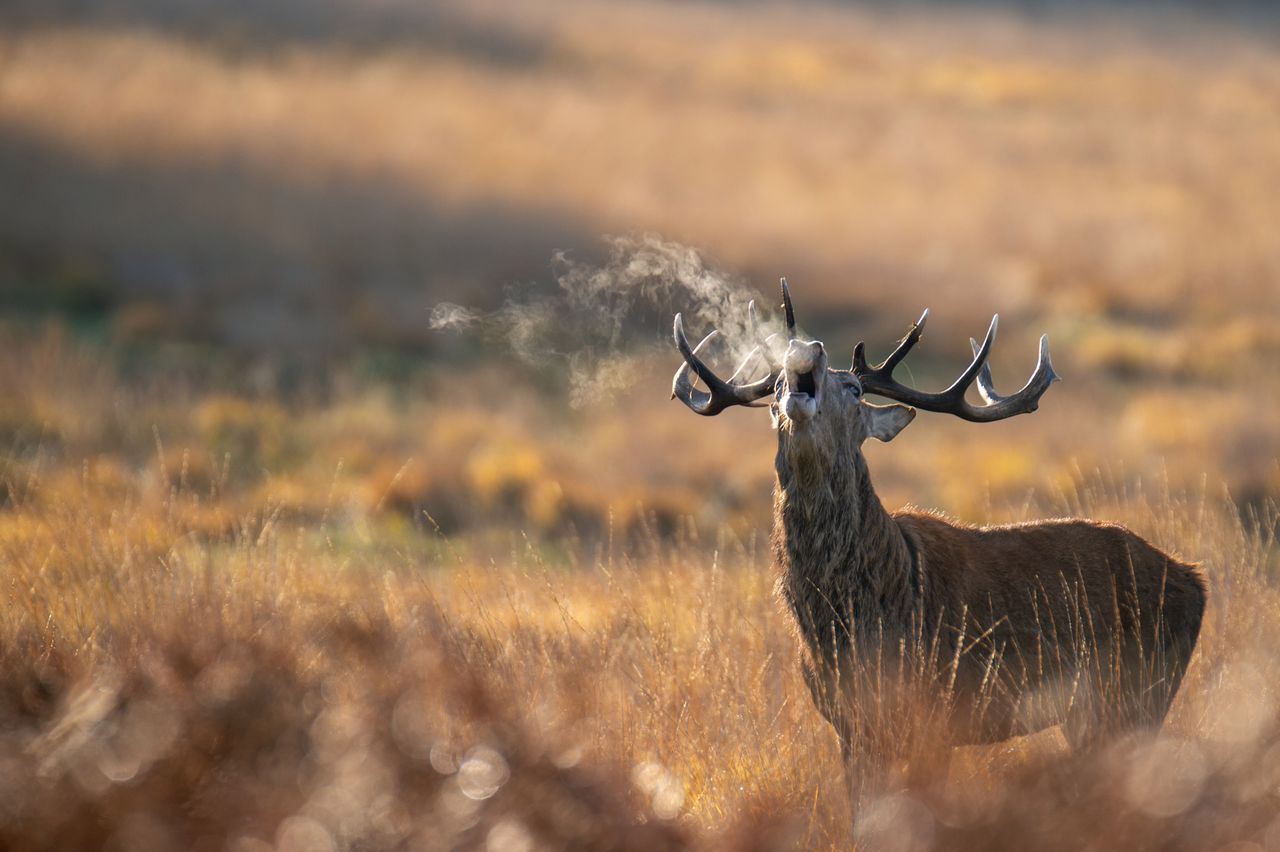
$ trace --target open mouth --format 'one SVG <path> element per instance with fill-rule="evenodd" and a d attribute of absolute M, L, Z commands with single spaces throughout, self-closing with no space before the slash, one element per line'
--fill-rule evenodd
<path fill-rule="evenodd" d="M 791 340 L 784 360 L 785 380 L 779 400 L 782 413 L 788 422 L 801 427 L 817 415 L 826 372 L 826 357 L 821 343 Z"/>
<path fill-rule="evenodd" d="M 788 378 L 785 392 L 781 398 L 782 410 L 789 422 L 798 427 L 803 427 L 816 416 L 818 409 L 818 390 L 820 377 L 815 368 L 801 372 L 792 373 Z"/>
<path fill-rule="evenodd" d="M 795 386 L 791 389 L 791 393 L 804 394 L 812 397 L 816 395 L 816 380 L 813 371 L 796 374 Z"/>

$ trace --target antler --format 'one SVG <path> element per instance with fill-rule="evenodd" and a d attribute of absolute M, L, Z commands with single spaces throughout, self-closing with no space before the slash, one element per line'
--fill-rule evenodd
<path fill-rule="evenodd" d="M 697 355 L 720 332 L 713 330 L 695 347 L 691 348 L 684 333 L 681 313 L 676 313 L 673 331 L 675 342 L 685 361 L 673 379 L 672 398 L 678 398 L 699 415 L 713 416 L 728 407 L 738 405 L 753 407 L 756 401 L 772 393 L 782 367 L 773 355 L 772 340 L 775 335 L 761 337 L 754 299 L 748 303 L 748 329 L 757 345 L 750 351 L 727 381 L 720 379 Z M 746 371 L 748 366 L 758 356 L 763 358 L 770 373 L 752 384 L 734 384 L 735 380 Z M 795 337 L 795 318 L 787 283 L 784 277 L 781 284 L 787 326 L 790 337 Z M 707 385 L 708 392 L 698 391 L 689 375 L 690 369 Z"/>
<path fill-rule="evenodd" d="M 796 323 L 794 311 L 787 281 L 785 277 L 781 277 L 780 281 L 783 300 L 783 304 L 788 334 L 790 339 L 796 339 Z"/>
<path fill-rule="evenodd" d="M 861 381 L 865 392 L 879 395 L 930 411 L 951 414 L 972 422 L 990 422 L 1035 411 L 1040 398 L 1052 382 L 1060 378 L 1054 371 L 1050 361 L 1047 334 L 1040 338 L 1038 363 L 1031 377 L 1022 389 L 1009 396 L 1002 396 L 995 391 L 987 360 L 994 342 L 998 325 L 998 315 L 994 316 L 981 346 L 970 340 L 974 356 L 972 362 L 950 387 L 940 393 L 927 393 L 900 384 L 892 376 L 893 371 L 921 338 L 928 315 L 927 308 L 886 360 L 873 369 L 866 362 L 863 341 L 855 346 L 853 372 Z M 975 381 L 985 405 L 975 406 L 965 399 L 966 391 Z"/>
<path fill-rule="evenodd" d="M 777 354 L 774 341 L 779 336 L 776 332 L 767 336 L 761 333 L 755 301 L 754 299 L 748 302 L 747 330 L 750 337 L 755 343 L 755 347 L 744 359 L 729 380 L 731 382 L 741 375 L 756 356 L 760 357 L 765 363 L 767 369 L 775 375 L 780 372 L 782 366 Z M 785 279 L 782 279 L 784 306 L 788 322 L 789 339 L 795 337 L 794 315 Z"/>
<path fill-rule="evenodd" d="M 772 393 L 778 374 L 776 370 L 756 382 L 740 385 L 722 380 L 697 355 L 720 332 L 712 330 L 695 348 L 691 348 L 683 330 L 682 314 L 676 313 L 673 330 L 675 342 L 685 361 L 674 376 L 671 398 L 678 398 L 696 413 L 712 417 L 731 405 L 749 405 Z M 698 391 L 689 375 L 691 369 L 707 386 L 708 392 Z M 739 368 L 732 374 L 734 379 L 743 371 L 748 361 L 761 351 L 758 346 L 752 350 Z"/>

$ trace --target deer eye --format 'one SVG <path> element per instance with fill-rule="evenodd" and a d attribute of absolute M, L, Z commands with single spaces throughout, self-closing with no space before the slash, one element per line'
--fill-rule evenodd
<path fill-rule="evenodd" d="M 844 385 L 845 390 L 855 397 L 861 397 L 863 390 L 859 383 L 851 382 L 845 382 Z"/>

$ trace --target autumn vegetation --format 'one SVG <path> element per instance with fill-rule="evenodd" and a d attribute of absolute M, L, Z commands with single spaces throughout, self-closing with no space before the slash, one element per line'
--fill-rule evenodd
<path fill-rule="evenodd" d="M 0 729 L 0 846 L 16 849 L 887 849 L 1280 849 L 1280 458 L 1277 208 L 1280 64 L 1267 29 L 1191 11 L 1030 15 L 1006 9 L 556 2 L 497 5 L 231 3 L 222 8 L 132 0 L 94 5 L 18 2 L 0 12 Z M 670 312 L 708 319 L 706 297 L 769 301 L 781 273 L 834 357 L 861 339 L 882 356 L 926 305 L 933 311 L 909 379 L 932 390 L 955 374 L 992 311 L 1009 330 L 991 365 L 1002 389 L 1028 373 L 1036 335 L 1047 330 L 1061 376 L 1034 415 L 982 426 L 922 414 L 893 444 L 866 450 L 881 498 L 977 524 L 1073 515 L 1120 522 L 1204 572 L 1211 596 L 1198 650 L 1163 731 L 1073 755 L 1056 729 L 989 748 L 918 749 L 895 786 L 849 801 L 835 742 L 799 675 L 793 629 L 774 593 L 769 541 L 773 440 L 765 412 L 738 410 L 704 421 L 670 400 Z M 463 321 L 431 327 L 440 302 L 466 307 Z"/>

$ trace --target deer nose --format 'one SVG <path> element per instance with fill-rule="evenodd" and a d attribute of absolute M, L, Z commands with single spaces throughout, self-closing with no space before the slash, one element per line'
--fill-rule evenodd
<path fill-rule="evenodd" d="M 825 356 L 824 345 L 819 341 L 802 341 L 793 339 L 790 343 L 784 357 L 784 366 L 789 373 L 796 374 L 811 372 L 820 366 Z"/>

